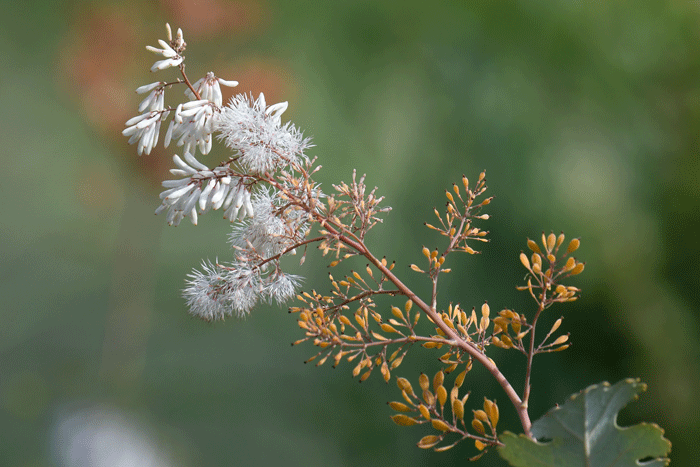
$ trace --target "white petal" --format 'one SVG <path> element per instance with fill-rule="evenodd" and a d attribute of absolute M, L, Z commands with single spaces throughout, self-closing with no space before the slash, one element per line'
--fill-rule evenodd
<path fill-rule="evenodd" d="M 172 180 L 166 180 L 162 182 L 162 186 L 167 188 L 171 188 L 178 187 L 186 185 L 190 182 L 190 178 L 182 178 L 184 179 Z"/>
<path fill-rule="evenodd" d="M 239 83 L 236 81 L 231 80 L 231 81 L 224 80 L 220 78 L 217 78 L 218 82 L 223 85 L 229 87 L 234 87 L 238 85 Z"/>
<path fill-rule="evenodd" d="M 185 161 L 186 161 L 193 167 L 199 170 L 209 170 L 208 167 L 202 164 L 194 158 L 194 157 L 190 152 L 186 152 L 184 153 Z"/>
<path fill-rule="evenodd" d="M 160 82 L 155 82 L 150 84 L 144 85 L 136 89 L 136 93 L 141 94 L 148 92 L 161 85 L 163 83 L 159 81 Z"/>
<path fill-rule="evenodd" d="M 204 211 L 206 208 L 209 194 L 216 184 L 217 183 L 216 179 L 212 179 L 202 191 L 199 197 L 199 206 L 201 211 Z"/>
<path fill-rule="evenodd" d="M 174 125 L 174 120 L 171 120 L 167 130 L 166 133 L 164 140 L 164 147 L 168 148 L 171 139 Z"/>
<path fill-rule="evenodd" d="M 131 126 L 141 121 L 145 118 L 149 116 L 149 112 L 144 114 L 138 115 L 137 116 L 130 119 L 124 124 L 127 126 Z"/>
<path fill-rule="evenodd" d="M 209 101 L 205 99 L 200 99 L 202 100 L 198 100 L 192 101 L 182 104 L 182 109 L 185 110 L 204 105 L 209 103 Z"/>
<path fill-rule="evenodd" d="M 198 219 L 198 217 L 196 209 L 193 208 L 188 211 L 188 216 L 190 219 L 192 223 L 192 224 L 197 225 Z"/>
<path fill-rule="evenodd" d="M 182 160 L 176 153 L 173 157 L 173 160 L 178 167 L 185 171 L 192 171 L 192 173 L 197 173 L 190 166 L 183 161 Z"/>
<path fill-rule="evenodd" d="M 194 171 L 191 173 L 181 169 L 170 169 L 169 172 L 173 175 L 179 177 L 186 177 L 190 175 L 192 175 L 192 173 L 197 173 Z"/>

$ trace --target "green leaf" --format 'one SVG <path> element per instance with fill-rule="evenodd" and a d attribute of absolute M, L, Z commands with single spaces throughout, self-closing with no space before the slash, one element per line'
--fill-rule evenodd
<path fill-rule="evenodd" d="M 589 387 L 580 393 L 574 395 L 561 406 L 554 408 L 533 424 L 531 433 L 538 441 L 534 441 L 526 436 L 505 432 L 498 438 L 506 445 L 498 448 L 498 453 L 514 467 L 535 467 L 539 466 L 564 467 L 616 467 L 639 466 L 652 467 L 667 466 L 670 461 L 667 457 L 672 444 L 663 437 L 664 431 L 654 423 L 642 423 L 629 427 L 619 427 L 616 423 L 617 413 L 631 401 L 636 400 L 641 392 L 646 391 L 646 385 L 638 380 L 626 379 L 612 386 L 607 382 Z M 643 463 L 637 462 L 644 459 Z"/>

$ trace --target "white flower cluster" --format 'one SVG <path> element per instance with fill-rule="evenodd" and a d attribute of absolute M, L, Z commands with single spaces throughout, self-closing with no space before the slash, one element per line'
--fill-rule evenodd
<path fill-rule="evenodd" d="M 156 209 L 156 214 L 167 210 L 166 222 L 170 225 L 177 226 L 185 216 L 189 217 L 193 224 L 197 225 L 198 213 L 202 214 L 211 209 L 216 210 L 221 208 L 225 209 L 224 216 L 232 221 L 240 217 L 253 216 L 253 207 L 251 203 L 251 195 L 245 186 L 242 177 L 233 175 L 228 167 L 221 166 L 211 170 L 199 162 L 187 151 L 183 161 L 178 155 L 174 155 L 173 159 L 178 168 L 169 170 L 172 174 L 187 177 L 176 180 L 166 180 L 161 184 L 168 189 L 159 194 L 163 204 Z"/>
<path fill-rule="evenodd" d="M 211 72 L 191 85 L 184 72 L 183 53 L 186 45 L 179 29 L 174 40 L 168 25 L 168 42 L 159 40 L 160 48 L 146 47 L 150 51 L 165 57 L 153 64 L 152 72 L 178 66 L 183 78 L 172 82 L 156 82 L 137 88 L 139 94 L 148 94 L 139 107 L 140 115 L 129 120 L 123 134 L 129 137 L 129 144 L 138 143 L 138 154 L 149 154 L 158 141 L 161 124 L 173 113 L 164 140 L 165 148 L 173 141 L 183 148 L 182 157 L 173 155 L 176 168 L 169 170 L 177 179 L 162 182 L 165 189 L 160 195 L 161 203 L 155 214 L 165 212 L 168 224 L 177 225 L 186 217 L 197 225 L 199 215 L 211 210 L 223 209 L 225 218 L 238 221 L 229 240 L 235 252 L 235 260 L 229 264 L 204 262 L 201 270 L 190 273 L 184 294 L 192 314 L 207 320 L 223 319 L 227 315 L 244 316 L 261 300 L 281 303 L 293 297 L 301 278 L 282 272 L 279 260 L 283 255 L 296 253 L 294 247 L 302 244 L 309 230 L 310 213 L 303 206 L 313 198 L 315 202 L 324 195 L 318 188 L 296 183 L 291 173 L 302 171 L 302 161 L 310 162 L 303 152 L 312 145 L 292 123 L 283 124 L 280 118 L 289 105 L 285 102 L 267 106 L 263 93 L 255 100 L 252 96 L 239 94 L 223 107 L 221 85 L 236 86 L 238 82 L 219 79 Z M 195 158 L 197 149 L 203 155 L 209 154 L 215 132 L 234 154 L 214 169 L 210 169 Z M 174 108 L 164 106 L 164 89 L 181 84 L 186 85 L 185 95 L 188 100 Z M 289 196 L 297 199 L 297 204 L 290 203 Z"/>
<path fill-rule="evenodd" d="M 238 82 L 224 80 L 209 72 L 205 77 L 195 82 L 192 87 L 196 93 L 187 87 L 185 94 L 190 101 L 177 106 L 165 136 L 164 147 L 168 146 L 173 137 L 179 146 L 184 146 L 184 151 L 193 154 L 197 148 L 203 154 L 208 154 L 212 146 L 213 123 L 223 104 L 220 85 L 235 87 Z M 124 136 L 130 137 L 129 144 L 138 142 L 137 151 L 139 155 L 148 155 L 158 142 L 161 125 L 173 109 L 165 107 L 165 87 L 187 82 L 179 80 L 172 83 L 156 82 L 139 87 L 136 92 L 140 94 L 149 93 L 139 106 L 141 114 L 127 121 L 127 128 L 122 132 Z M 185 58 L 182 54 L 186 46 L 181 28 L 173 40 L 169 24 L 167 30 L 169 43 L 162 40 L 158 41 L 162 48 L 147 46 L 147 50 L 165 57 L 155 62 L 151 68 L 152 72 L 181 66 Z"/>

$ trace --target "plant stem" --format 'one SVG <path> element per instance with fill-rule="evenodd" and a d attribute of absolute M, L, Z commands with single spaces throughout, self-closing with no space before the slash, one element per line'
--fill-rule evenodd
<path fill-rule="evenodd" d="M 326 224 L 326 227 L 332 235 L 336 235 L 339 240 L 357 251 L 364 256 L 388 278 L 397 288 L 401 293 L 405 295 L 423 311 L 455 344 L 484 366 L 491 373 L 502 388 L 515 408 L 525 433 L 530 436 L 531 423 L 527 408 L 505 376 L 500 371 L 494 362 L 476 347 L 463 339 L 445 323 L 434 308 L 430 307 L 374 256 L 362 242 L 357 242 L 343 235 Z"/>

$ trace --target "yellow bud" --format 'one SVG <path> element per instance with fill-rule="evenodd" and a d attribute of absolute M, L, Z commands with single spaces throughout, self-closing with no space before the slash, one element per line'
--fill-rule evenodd
<path fill-rule="evenodd" d="M 475 431 L 480 434 L 483 435 L 485 434 L 485 430 L 482 422 L 476 419 L 472 419 L 472 426 Z M 399 415 L 395 416 L 396 417 Z"/>
<path fill-rule="evenodd" d="M 417 444 L 418 447 L 424 449 L 428 449 L 438 444 L 441 440 L 442 439 L 438 436 L 434 435 L 430 435 L 423 437 Z"/>
<path fill-rule="evenodd" d="M 452 195 L 449 191 L 446 191 L 446 196 L 449 201 L 452 202 L 454 201 L 454 199 Z"/>
<path fill-rule="evenodd" d="M 443 384 L 444 380 L 444 374 L 440 369 L 435 375 L 433 381 L 433 388 L 437 393 L 437 388 Z"/>
<path fill-rule="evenodd" d="M 467 191 L 469 190 L 469 181 L 467 177 L 465 176 L 463 176 L 462 181 L 464 186 Z"/>
<path fill-rule="evenodd" d="M 429 381 L 428 376 L 423 373 L 421 373 L 419 377 L 419 383 L 423 391 L 427 391 L 429 388 Z"/>
<path fill-rule="evenodd" d="M 435 419 L 431 421 L 432 426 L 437 430 L 445 432 L 450 431 L 450 427 L 444 422 L 440 420 L 436 419 Z"/>
<path fill-rule="evenodd" d="M 571 270 L 575 267 L 576 263 L 574 258 L 573 257 L 569 257 L 564 267 L 563 266 L 563 271 L 567 271 Z"/>
<path fill-rule="evenodd" d="M 547 236 L 547 251 L 550 252 L 552 251 L 554 247 L 556 242 L 556 238 L 555 234 L 551 233 Z"/>
<path fill-rule="evenodd" d="M 528 238 L 527 243 L 529 249 L 535 253 L 541 253 L 541 251 L 538 245 L 533 241 Z"/>
<path fill-rule="evenodd" d="M 482 451 L 486 446 L 483 442 L 479 440 L 475 440 L 475 446 L 478 450 Z"/>
<path fill-rule="evenodd" d="M 565 236 L 563 232 L 557 237 L 556 248 L 558 249 L 561 245 L 565 239 Z"/>
<path fill-rule="evenodd" d="M 488 420 L 488 416 L 485 411 L 481 410 L 476 410 L 475 412 L 474 410 L 474 415 L 475 419 L 479 420 L 484 422 Z"/>
<path fill-rule="evenodd" d="M 414 395 L 413 389 L 410 383 L 407 379 L 403 377 L 399 377 L 398 379 L 397 377 L 397 386 L 403 391 L 404 391 L 410 395 Z"/>
<path fill-rule="evenodd" d="M 572 239 L 567 248 L 567 254 L 569 254 L 573 252 L 579 248 L 580 244 L 580 240 L 577 238 L 573 239 Z"/>
<path fill-rule="evenodd" d="M 554 341 L 552 345 L 557 345 L 562 344 L 568 341 L 569 337 L 568 335 L 561 335 Z"/>
<path fill-rule="evenodd" d="M 462 386 L 463 383 L 465 378 L 468 371 L 466 368 L 465 370 L 460 373 L 456 378 L 455 381 L 454 386 L 458 388 Z"/>
<path fill-rule="evenodd" d="M 585 263 L 578 263 L 573 269 L 570 274 L 573 275 L 577 275 L 581 273 L 584 269 Z"/>
<path fill-rule="evenodd" d="M 418 423 L 417 420 L 402 414 L 398 414 L 398 415 L 391 416 L 392 421 L 398 425 L 401 426 L 410 426 L 414 425 Z"/>
<path fill-rule="evenodd" d="M 410 412 L 412 409 L 405 404 L 398 402 L 389 402 L 389 406 L 394 410 L 400 412 Z"/>
<path fill-rule="evenodd" d="M 429 410 L 424 404 L 420 404 L 419 407 L 418 407 L 421 414 L 426 420 L 430 420 L 431 418 Z"/>
<path fill-rule="evenodd" d="M 511 348 L 513 347 L 513 343 L 511 339 L 508 335 L 505 334 L 501 336 L 501 339 L 504 346 L 504 348 Z"/>
<path fill-rule="evenodd" d="M 436 390 L 436 395 L 441 407 L 444 406 L 445 403 L 447 399 L 447 392 L 444 386 L 440 385 Z"/>
<path fill-rule="evenodd" d="M 388 324 L 385 323 L 380 325 L 381 329 L 385 332 L 398 333 L 398 331 L 392 326 Z"/>
<path fill-rule="evenodd" d="M 542 264 L 542 259 L 541 255 L 537 253 L 533 253 L 532 258 L 532 260 L 533 264 L 537 264 L 541 266 Z"/>
<path fill-rule="evenodd" d="M 457 419 L 463 420 L 464 416 L 464 404 L 459 399 L 455 399 L 452 404 L 453 413 Z"/>
<path fill-rule="evenodd" d="M 484 303 L 481 308 L 481 310 L 482 316 L 488 318 L 490 314 L 490 308 L 488 304 L 486 303 Z"/>
<path fill-rule="evenodd" d="M 435 404 L 435 398 L 434 394 L 430 391 L 429 390 L 425 390 L 424 392 L 423 390 L 423 398 L 426 403 L 430 406 L 434 406 Z"/>
<path fill-rule="evenodd" d="M 484 410 L 487 414 L 489 418 L 491 425 L 495 428 L 498 422 L 499 417 L 499 413 L 497 405 L 493 402 L 485 398 L 484 403 Z"/>
<path fill-rule="evenodd" d="M 423 255 L 429 258 L 430 256 L 430 251 L 427 247 L 423 247 L 422 251 Z"/>
<path fill-rule="evenodd" d="M 394 306 L 392 306 L 391 309 L 392 313 L 396 318 L 401 319 L 403 320 L 404 318 L 403 314 L 400 309 Z"/>
<path fill-rule="evenodd" d="M 562 322 L 562 318 L 560 318 L 556 320 L 552 327 L 550 331 L 550 334 L 554 333 L 560 326 Z"/>
<path fill-rule="evenodd" d="M 521 252 L 520 255 L 520 260 L 523 265 L 526 269 L 530 270 L 530 263 L 528 258 L 526 254 Z"/>

